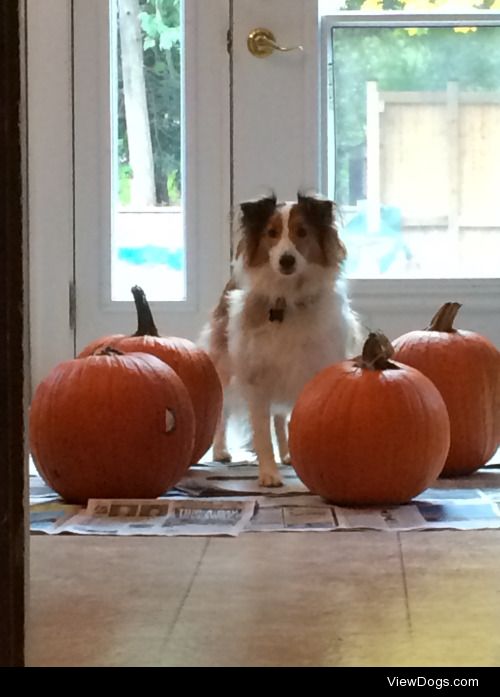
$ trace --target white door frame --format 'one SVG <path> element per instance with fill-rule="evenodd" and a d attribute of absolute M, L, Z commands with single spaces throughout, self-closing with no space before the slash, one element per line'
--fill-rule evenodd
<path fill-rule="evenodd" d="M 233 4 L 233 70 L 234 196 L 236 203 L 274 190 L 279 199 L 295 200 L 298 189 L 309 190 L 319 188 L 320 175 L 319 164 L 319 95 L 320 85 L 318 43 L 318 19 L 317 0 L 235 0 Z M 258 27 L 267 28 L 274 33 L 278 44 L 285 46 L 303 45 L 303 51 L 277 52 L 266 58 L 256 58 L 247 49 L 247 37 L 250 31 Z"/>
<path fill-rule="evenodd" d="M 28 188 L 29 300 L 32 383 L 36 384 L 52 366 L 74 355 L 74 334 L 69 323 L 69 300 L 70 286 L 73 276 L 73 139 L 72 116 L 72 59 L 71 4 L 65 0 L 26 0 L 27 60 L 26 70 L 27 84 Z"/>

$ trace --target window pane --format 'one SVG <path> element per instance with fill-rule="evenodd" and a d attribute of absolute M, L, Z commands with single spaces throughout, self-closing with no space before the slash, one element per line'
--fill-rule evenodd
<path fill-rule="evenodd" d="M 182 216 L 181 183 L 181 49 L 180 0 L 117 0 L 114 29 L 116 33 L 115 92 L 115 193 L 112 238 L 112 260 L 111 264 L 112 300 L 131 301 L 130 287 L 136 284 L 142 286 L 150 300 L 177 301 L 186 299 L 185 269 L 186 259 Z"/>
<path fill-rule="evenodd" d="M 340 11 L 354 11 L 372 14 L 378 12 L 396 11 L 398 12 L 440 14 L 449 12 L 462 13 L 480 10 L 496 12 L 500 11 L 500 0 L 318 0 L 318 6 L 319 16 L 331 15 Z"/>
<path fill-rule="evenodd" d="M 332 29 L 333 68 L 331 74 L 330 107 L 334 136 L 334 146 L 328 157 L 334 159 L 334 185 L 332 193 L 339 205 L 343 237 L 349 249 L 348 273 L 353 277 L 371 278 L 442 277 L 499 277 L 500 267 L 500 27 L 434 27 L 345 27 Z"/>

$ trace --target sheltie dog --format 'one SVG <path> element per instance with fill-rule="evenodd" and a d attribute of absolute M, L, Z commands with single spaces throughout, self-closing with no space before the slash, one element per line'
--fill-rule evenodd
<path fill-rule="evenodd" d="M 273 419 L 280 461 L 289 464 L 287 419 L 305 383 L 326 366 L 359 352 L 362 335 L 361 325 L 350 307 L 341 275 L 341 267 L 347 252 L 339 238 L 335 221 L 335 205 L 332 201 L 299 193 L 296 202 L 278 202 L 274 195 L 241 204 L 241 235 L 233 266 L 233 273 L 200 339 L 213 360 L 225 390 L 225 408 L 214 439 L 213 458 L 219 461 L 230 461 L 226 443 L 226 428 L 230 405 L 230 392 L 235 391 L 246 402 L 259 469 L 259 481 L 262 486 L 276 487 L 283 484 L 275 458 L 271 430 L 271 419 Z"/>

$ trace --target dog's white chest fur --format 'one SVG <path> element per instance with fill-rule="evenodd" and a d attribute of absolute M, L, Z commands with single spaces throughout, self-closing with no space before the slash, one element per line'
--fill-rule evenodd
<path fill-rule="evenodd" d="M 344 314 L 349 311 L 346 300 L 338 289 L 319 294 L 287 299 L 282 321 L 269 319 L 273 303 L 265 297 L 252 299 L 246 291 L 235 291 L 231 294 L 228 325 L 229 349 L 236 386 L 245 393 L 249 390 L 271 403 L 273 411 L 286 412 L 291 409 L 305 383 L 323 368 L 345 358 L 348 325 Z"/>

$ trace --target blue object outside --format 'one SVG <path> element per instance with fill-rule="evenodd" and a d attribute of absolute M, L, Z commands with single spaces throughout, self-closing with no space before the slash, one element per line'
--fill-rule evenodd
<path fill-rule="evenodd" d="M 118 249 L 118 259 L 135 265 L 154 264 L 166 265 L 176 271 L 182 271 L 184 264 L 184 251 L 180 249 L 171 250 L 164 247 L 149 245 L 141 247 L 122 247 Z"/>
<path fill-rule="evenodd" d="M 349 250 L 347 265 L 347 273 L 355 271 L 359 264 L 364 250 L 369 245 L 376 244 L 379 249 L 385 251 L 378 259 L 379 270 L 381 274 L 386 273 L 401 251 L 409 261 L 412 257 L 412 252 L 404 241 L 403 234 L 401 213 L 400 209 L 394 206 L 382 205 L 380 209 L 380 226 L 378 231 L 368 233 L 367 215 L 365 210 L 358 211 L 344 227 L 343 236 Z"/>

